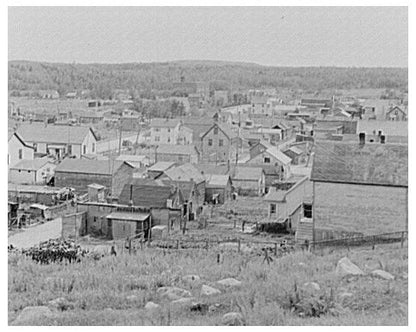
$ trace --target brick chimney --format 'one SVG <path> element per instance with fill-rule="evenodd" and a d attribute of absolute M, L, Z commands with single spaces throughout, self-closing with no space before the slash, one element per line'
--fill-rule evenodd
<path fill-rule="evenodd" d="M 361 146 L 365 145 L 365 140 L 366 136 L 364 132 L 360 132 L 362 133 L 359 133 L 359 143 Z"/>

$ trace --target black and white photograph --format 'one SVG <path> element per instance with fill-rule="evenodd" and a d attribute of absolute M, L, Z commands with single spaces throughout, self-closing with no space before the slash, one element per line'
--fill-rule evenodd
<path fill-rule="evenodd" d="M 123 6 L 114 1 L 110 6 L 16 6 L 10 3 L 7 10 L 7 56 L 3 59 L 7 108 L 8 146 L 2 151 L 4 187 L 8 192 L 7 254 L 4 285 L 7 290 L 7 311 L 4 324 L 10 326 L 298 326 L 409 326 L 409 223 L 408 148 L 409 140 L 408 67 L 410 6 L 318 6 L 262 6 L 261 0 L 257 6 L 200 6 Z"/>

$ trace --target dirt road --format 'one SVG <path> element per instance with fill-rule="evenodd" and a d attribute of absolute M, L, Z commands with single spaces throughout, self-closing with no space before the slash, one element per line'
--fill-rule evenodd
<path fill-rule="evenodd" d="M 8 238 L 8 243 L 18 248 L 28 248 L 38 244 L 43 241 L 46 241 L 50 239 L 55 239 L 61 237 L 62 223 L 62 218 L 58 218 L 51 221 L 35 226 L 26 229 L 22 232 L 13 235 Z"/>

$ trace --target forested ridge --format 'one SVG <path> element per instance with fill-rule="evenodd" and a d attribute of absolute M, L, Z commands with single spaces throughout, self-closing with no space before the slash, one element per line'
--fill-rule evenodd
<path fill-rule="evenodd" d="M 56 90 L 61 94 L 76 90 L 88 89 L 97 97 L 106 98 L 119 89 L 127 91 L 161 90 L 171 90 L 175 87 L 172 83 L 180 81 L 181 77 L 188 82 L 200 81 L 210 83 L 211 89 L 227 89 L 238 90 L 262 88 L 275 88 L 300 89 L 306 91 L 314 91 L 324 89 L 345 89 L 374 88 L 397 89 L 407 92 L 408 77 L 407 68 L 352 68 L 330 67 L 273 67 L 247 63 L 240 63 L 213 61 L 182 61 L 159 63 L 92 64 L 77 64 L 47 63 L 24 61 L 9 61 L 8 81 L 9 91 L 45 90 L 50 89 Z"/>

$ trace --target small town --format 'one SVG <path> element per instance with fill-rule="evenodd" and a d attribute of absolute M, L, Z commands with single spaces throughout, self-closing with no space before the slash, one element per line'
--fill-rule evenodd
<path fill-rule="evenodd" d="M 295 68 L 282 69 L 251 64 L 193 61 L 106 65 L 53 63 L 33 61 L 9 60 L 8 139 L 8 325 L 375 325 L 408 325 L 408 107 L 407 68 L 334 69 L 316 68 L 297 73 Z"/>

